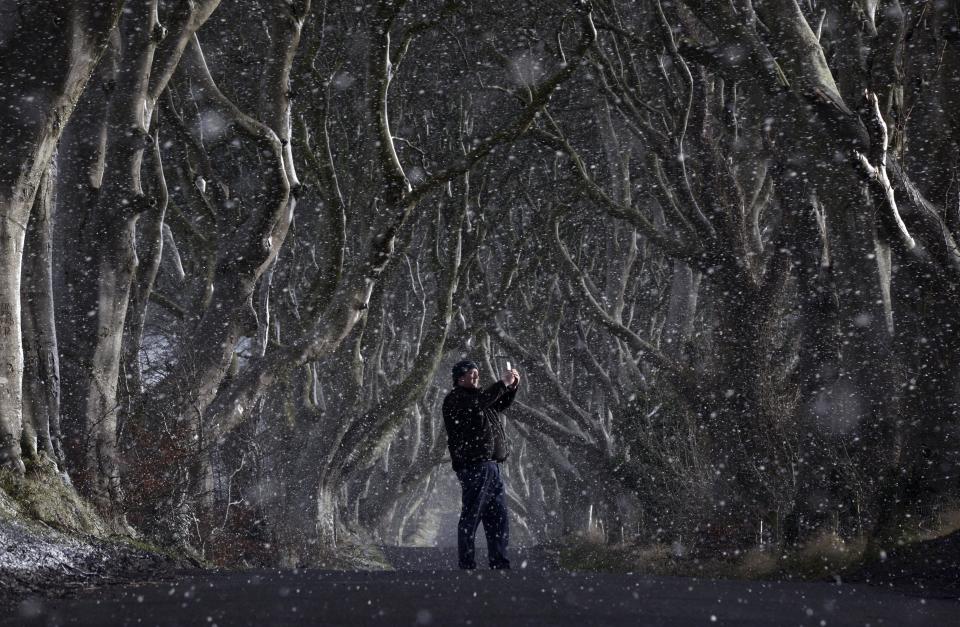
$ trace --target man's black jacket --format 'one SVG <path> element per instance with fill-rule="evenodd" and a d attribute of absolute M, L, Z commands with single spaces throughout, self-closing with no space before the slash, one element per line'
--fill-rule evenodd
<path fill-rule="evenodd" d="M 504 461 L 508 454 L 504 431 L 498 413 L 508 408 L 516 393 L 516 387 L 508 388 L 501 380 L 483 390 L 456 386 L 444 399 L 442 410 L 453 468 L 459 472 L 467 463 L 487 461 Z"/>

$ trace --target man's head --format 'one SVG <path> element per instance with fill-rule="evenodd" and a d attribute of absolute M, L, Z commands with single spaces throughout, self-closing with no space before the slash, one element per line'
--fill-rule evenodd
<path fill-rule="evenodd" d="M 470 360 L 462 360 L 455 364 L 452 369 L 453 384 L 456 386 L 471 388 L 479 388 L 479 368 L 477 364 Z"/>

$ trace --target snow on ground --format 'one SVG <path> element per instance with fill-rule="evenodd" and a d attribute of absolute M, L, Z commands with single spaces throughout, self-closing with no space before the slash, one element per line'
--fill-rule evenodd
<path fill-rule="evenodd" d="M 171 558 L 121 543 L 62 533 L 40 523 L 27 523 L 0 516 L 0 609 L 9 608 L 32 596 L 61 596 L 72 590 L 98 585 L 134 580 L 161 578 L 171 575 L 177 563 Z"/>

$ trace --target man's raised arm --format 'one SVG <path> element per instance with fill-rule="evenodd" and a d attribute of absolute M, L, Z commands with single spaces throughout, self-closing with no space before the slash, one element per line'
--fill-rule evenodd
<path fill-rule="evenodd" d="M 501 379 L 489 387 L 482 393 L 481 404 L 483 408 L 491 408 L 497 411 L 503 411 L 509 407 L 513 400 L 519 385 L 520 377 L 517 369 L 510 369 L 504 373 Z"/>

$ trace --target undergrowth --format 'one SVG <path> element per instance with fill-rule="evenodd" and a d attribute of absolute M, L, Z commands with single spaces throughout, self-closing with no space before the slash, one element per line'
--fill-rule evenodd
<path fill-rule="evenodd" d="M 844 541 L 833 533 L 823 533 L 797 549 L 783 551 L 771 546 L 759 547 L 744 551 L 735 549 L 718 553 L 698 553 L 678 544 L 655 543 L 646 545 L 632 544 L 609 545 L 581 535 L 570 536 L 555 545 L 559 553 L 560 566 L 566 570 L 578 571 L 630 572 L 658 575 L 748 579 L 787 579 L 818 580 L 835 578 L 862 560 L 865 544 L 863 540 Z"/>
<path fill-rule="evenodd" d="M 73 487 L 65 483 L 56 468 L 56 464 L 43 455 L 28 461 L 25 476 L 19 476 L 5 469 L 0 470 L 0 489 L 5 495 L 7 514 L 22 521 L 39 523 L 64 532 L 80 533 L 103 538 L 112 535 L 113 530 L 77 492 Z"/>

